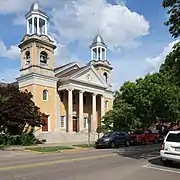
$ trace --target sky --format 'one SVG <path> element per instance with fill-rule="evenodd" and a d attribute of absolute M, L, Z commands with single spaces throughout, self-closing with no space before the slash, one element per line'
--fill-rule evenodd
<path fill-rule="evenodd" d="M 171 51 L 173 46 L 177 41 L 170 36 L 168 29 L 164 24 L 168 17 L 165 10 L 161 5 L 163 0 L 125 0 L 123 1 L 111 0 L 40 0 L 38 2 L 43 10 L 48 14 L 49 18 L 48 31 L 48 35 L 53 38 L 57 47 L 55 51 L 55 65 L 57 66 L 74 61 L 75 61 L 83 65 L 90 61 L 90 51 L 89 47 L 98 29 L 108 47 L 107 58 L 113 68 L 111 76 L 112 76 L 112 83 L 114 90 L 120 87 L 124 82 L 129 80 L 132 81 L 149 73 L 157 71 L 162 63 L 163 63 L 167 54 Z M 15 80 L 15 78 L 19 76 L 20 62 L 20 50 L 18 46 L 26 32 L 26 23 L 25 14 L 29 11 L 30 7 L 34 0 L 7 0 L 1 2 L 0 11 L 0 81 L 11 82 Z"/>

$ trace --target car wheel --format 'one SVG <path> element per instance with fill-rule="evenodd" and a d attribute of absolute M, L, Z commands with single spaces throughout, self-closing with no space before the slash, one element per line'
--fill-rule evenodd
<path fill-rule="evenodd" d="M 127 140 L 125 143 L 125 146 L 128 147 L 130 146 L 130 141 Z"/>
<path fill-rule="evenodd" d="M 116 146 L 115 142 L 113 140 L 110 144 L 111 149 L 112 148 L 115 148 Z"/>

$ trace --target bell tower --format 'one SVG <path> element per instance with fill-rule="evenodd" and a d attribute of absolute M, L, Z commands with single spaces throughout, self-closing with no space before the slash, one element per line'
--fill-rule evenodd
<path fill-rule="evenodd" d="M 48 127 L 44 129 L 49 131 L 53 127 L 56 117 L 57 112 L 54 111 L 57 109 L 56 97 L 57 95 L 57 79 L 54 73 L 54 51 L 56 47 L 53 42 L 48 35 L 48 18 L 47 14 L 43 11 L 37 2 L 32 4 L 29 11 L 25 16 L 27 24 L 26 33 L 18 47 L 20 48 L 21 52 L 21 60 L 20 75 L 17 79 L 20 90 L 25 91 L 31 92 L 33 96 L 33 100 L 37 106 L 39 106 L 41 111 L 48 115 L 49 119 L 48 123 Z"/>
<path fill-rule="evenodd" d="M 94 66 L 97 71 L 103 78 L 107 83 L 108 84 L 112 83 L 111 82 L 111 70 L 113 69 L 111 65 L 107 59 L 107 46 L 104 41 L 104 40 L 100 34 L 99 35 L 99 31 L 96 36 L 95 36 L 91 45 L 90 46 L 91 57 L 91 61 L 88 63 Z"/>
<path fill-rule="evenodd" d="M 28 75 L 26 74 L 32 73 L 36 73 L 48 76 L 54 76 L 54 51 L 56 47 L 53 41 L 48 37 L 47 32 L 48 16 L 41 9 L 37 3 L 33 3 L 28 13 L 26 14 L 27 30 L 26 34 L 23 39 L 19 45 L 19 47 L 21 50 L 21 67 L 20 71 L 21 76 Z"/>

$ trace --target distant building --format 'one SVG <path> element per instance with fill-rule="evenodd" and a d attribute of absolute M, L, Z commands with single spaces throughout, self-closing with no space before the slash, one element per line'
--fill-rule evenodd
<path fill-rule="evenodd" d="M 26 90 L 32 93 L 35 104 L 40 107 L 41 111 L 47 115 L 44 119 L 46 125 L 39 129 L 38 128 L 36 134 L 39 138 L 46 139 L 50 142 L 69 141 L 80 142 L 88 140 L 87 139 L 88 124 L 91 128 L 91 136 L 94 141 L 97 137 L 96 129 L 101 125 L 101 117 L 112 108 L 113 100 L 113 93 L 111 85 L 111 72 L 113 68 L 107 59 L 107 46 L 102 38 L 98 33 L 94 38 L 90 47 L 91 59 L 89 63 L 81 68 L 77 62 L 73 62 L 54 68 L 54 51 L 56 47 L 53 41 L 48 37 L 48 15 L 41 9 L 37 3 L 34 3 L 31 7 L 29 12 L 26 14 L 27 28 L 27 32 L 19 45 L 21 52 L 21 62 L 20 75 L 17 79 L 20 90 L 24 91 Z"/>

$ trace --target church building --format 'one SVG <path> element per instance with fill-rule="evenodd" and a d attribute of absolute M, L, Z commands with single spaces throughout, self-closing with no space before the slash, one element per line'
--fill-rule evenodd
<path fill-rule="evenodd" d="M 91 132 L 91 140 L 97 140 L 97 128 L 100 126 L 103 115 L 112 108 L 113 100 L 113 93 L 111 83 L 111 72 L 113 68 L 107 59 L 107 46 L 99 33 L 95 36 L 91 45 L 90 46 L 90 59 L 88 64 L 81 66 L 75 62 L 71 62 L 55 68 L 54 61 L 54 55 L 56 47 L 52 39 L 48 35 L 48 16 L 40 7 L 38 3 L 34 3 L 26 15 L 27 31 L 20 44 L 19 45 L 21 52 L 21 60 L 20 75 L 17 79 L 19 87 L 21 91 L 27 91 L 32 93 L 34 102 L 46 116 L 42 119 L 47 124 L 36 130 L 36 136 L 41 139 L 45 139 L 49 142 L 83 142 L 87 141 L 88 131 L 88 127 Z"/>

